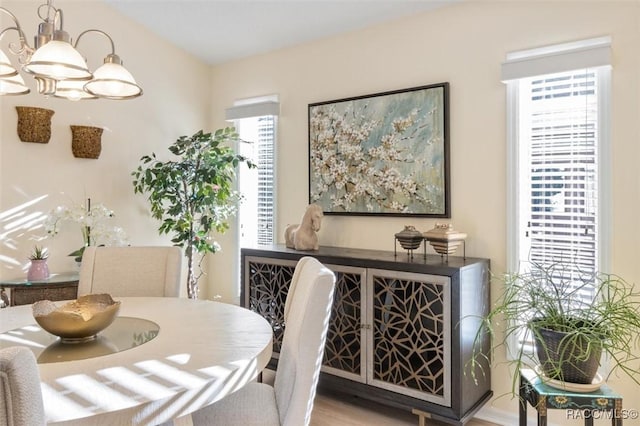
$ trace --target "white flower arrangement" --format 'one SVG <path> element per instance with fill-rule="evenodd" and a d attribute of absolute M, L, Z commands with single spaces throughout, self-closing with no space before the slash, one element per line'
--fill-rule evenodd
<path fill-rule="evenodd" d="M 69 254 L 69 256 L 74 256 L 76 261 L 81 261 L 85 247 L 90 246 L 124 246 L 129 245 L 129 240 L 127 234 L 121 227 L 111 225 L 111 221 L 114 216 L 114 212 L 100 203 L 92 205 L 89 198 L 86 206 L 79 204 L 57 206 L 49 212 L 44 223 L 44 228 L 49 236 L 53 237 L 59 233 L 60 226 L 65 222 L 74 222 L 79 224 L 83 240 L 83 246 L 77 250 Z"/>

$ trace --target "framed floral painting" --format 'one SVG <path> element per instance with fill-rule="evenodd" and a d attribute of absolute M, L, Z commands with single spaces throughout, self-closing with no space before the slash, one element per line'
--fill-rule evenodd
<path fill-rule="evenodd" d="M 309 104 L 309 202 L 321 205 L 325 214 L 348 215 L 420 216 L 450 218 L 449 163 L 449 127 L 448 82 L 426 86 L 324 102 Z"/>

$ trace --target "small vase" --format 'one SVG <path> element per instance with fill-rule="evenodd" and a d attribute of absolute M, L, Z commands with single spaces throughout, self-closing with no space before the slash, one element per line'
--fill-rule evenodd
<path fill-rule="evenodd" d="M 46 259 L 41 259 L 37 260 L 32 260 L 31 265 L 28 271 L 27 276 L 28 281 L 34 281 L 45 280 L 49 278 L 49 271 Z"/>
<path fill-rule="evenodd" d="M 395 238 L 399 241 L 403 249 L 409 250 L 413 250 L 419 248 L 423 240 L 423 236 L 421 232 L 417 230 L 414 226 L 406 225 L 402 231 L 395 234 Z"/>

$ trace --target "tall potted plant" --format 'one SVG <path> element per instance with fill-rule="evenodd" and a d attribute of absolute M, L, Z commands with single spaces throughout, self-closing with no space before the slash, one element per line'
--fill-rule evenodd
<path fill-rule="evenodd" d="M 198 281 L 202 273 L 201 268 L 197 273 L 195 269 L 196 261 L 199 268 L 204 255 L 218 251 L 220 247 L 211 234 L 214 231 L 222 233 L 229 228 L 228 220 L 235 212 L 240 196 L 233 188 L 237 165 L 245 161 L 250 168 L 254 166 L 248 159 L 235 153 L 228 143 L 240 140 L 233 126 L 210 133 L 199 131 L 192 136 L 182 136 L 167 149 L 178 159 L 163 161 L 159 160 L 154 153 L 141 157 L 141 164 L 132 174 L 135 193 L 146 193 L 150 205 L 152 216 L 162 222 L 159 228 L 160 234 L 172 234 L 172 242 L 176 245 L 184 248 L 188 268 L 187 291 L 189 298 L 198 298 Z"/>
<path fill-rule="evenodd" d="M 566 382 L 583 385 L 592 384 L 601 360 L 601 354 L 606 354 L 611 361 L 611 371 L 620 370 L 640 384 L 640 360 L 637 354 L 640 347 L 640 295 L 634 286 L 616 275 L 598 272 L 586 271 L 577 264 L 559 262 L 548 264 L 530 263 L 529 268 L 524 272 L 503 275 L 505 286 L 488 315 L 483 318 L 475 338 L 477 343 L 470 365 L 471 374 L 476 374 L 488 362 L 480 346 L 486 332 L 490 335 L 494 350 L 499 347 L 506 347 L 510 362 L 518 369 L 527 366 L 535 368 L 541 377 L 549 383 Z M 534 341 L 535 356 L 527 350 L 526 341 Z M 517 392 L 517 373 L 512 384 L 512 392 Z"/>

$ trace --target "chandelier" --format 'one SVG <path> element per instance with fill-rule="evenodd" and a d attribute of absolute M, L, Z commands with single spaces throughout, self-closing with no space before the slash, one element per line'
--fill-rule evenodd
<path fill-rule="evenodd" d="M 43 21 L 39 24 L 37 35 L 34 39 L 34 47 L 30 46 L 22 29 L 15 15 L 5 8 L 0 7 L 0 11 L 10 17 L 14 24 L 0 31 L 0 40 L 8 31 L 17 31 L 19 39 L 18 43 L 9 43 L 9 52 L 17 56 L 22 70 L 35 78 L 38 92 L 46 96 L 52 96 L 75 100 L 101 98 L 121 100 L 134 98 L 142 95 L 142 89 L 136 83 L 131 73 L 124 68 L 121 59 L 115 52 L 115 48 L 112 38 L 102 30 L 89 29 L 79 34 L 73 45 L 67 32 L 63 30 L 63 11 L 53 6 L 53 0 L 48 0 L 45 4 L 40 5 L 37 10 L 38 17 Z M 86 60 L 76 48 L 82 37 L 89 33 L 102 35 L 109 41 L 112 52 L 105 57 L 104 64 L 92 73 L 88 68 Z M 4 52 L 0 49 L 0 95 L 22 95 L 30 92 L 18 70 L 13 66 Z"/>

